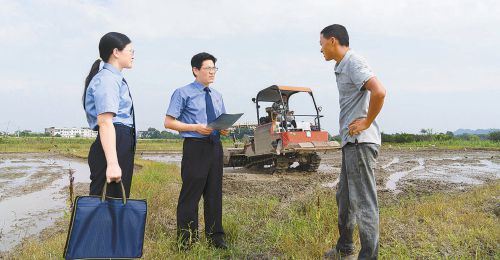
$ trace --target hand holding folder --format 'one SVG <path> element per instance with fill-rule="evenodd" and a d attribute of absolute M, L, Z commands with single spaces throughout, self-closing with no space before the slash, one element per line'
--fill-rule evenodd
<path fill-rule="evenodd" d="M 227 129 L 233 126 L 236 121 L 243 115 L 243 113 L 239 113 L 237 114 L 222 114 L 214 121 L 208 124 L 207 126 L 213 129 L 218 130 L 222 130 Z"/>

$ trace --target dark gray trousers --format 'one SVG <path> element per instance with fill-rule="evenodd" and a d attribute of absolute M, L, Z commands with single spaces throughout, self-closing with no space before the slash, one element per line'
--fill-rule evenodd
<path fill-rule="evenodd" d="M 135 144 L 134 129 L 123 125 L 115 125 L 116 141 L 116 149 L 118 160 L 122 173 L 121 181 L 123 182 L 127 198 L 129 197 L 134 167 Z M 101 195 L 106 179 L 107 162 L 100 138 L 99 133 L 95 141 L 91 146 L 88 156 L 88 162 L 91 174 L 90 177 L 91 181 L 90 186 L 90 195 Z M 118 198 L 122 197 L 121 184 L 114 182 L 107 185 L 107 196 Z"/>
<path fill-rule="evenodd" d="M 338 210 L 338 226 L 340 235 L 336 247 L 338 251 L 348 254 L 353 253 L 354 249 L 353 236 L 353 232 L 357 222 L 361 245 L 361 250 L 358 257 L 360 259 L 377 259 L 378 255 L 379 239 L 379 213 L 374 172 L 379 149 L 379 145 L 368 143 L 348 143 L 342 149 L 342 167 L 336 195 Z"/>
<path fill-rule="evenodd" d="M 184 242 L 198 239 L 198 209 L 199 201 L 203 195 L 204 201 L 205 231 L 207 238 L 213 238 L 224 235 L 222 224 L 222 188 L 223 166 L 223 149 L 220 141 L 215 143 L 205 138 L 185 138 L 183 145 L 183 156 L 181 166 L 182 187 L 179 197 L 177 209 L 177 226 L 178 238 Z"/>

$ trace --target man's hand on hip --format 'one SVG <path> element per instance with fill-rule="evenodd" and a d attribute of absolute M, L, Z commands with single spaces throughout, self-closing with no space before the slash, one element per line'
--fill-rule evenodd
<path fill-rule="evenodd" d="M 362 131 L 370 127 L 371 123 L 368 122 L 367 118 L 359 118 L 350 123 L 349 127 L 349 135 L 351 135 L 351 136 L 360 134 L 361 132 Z"/>

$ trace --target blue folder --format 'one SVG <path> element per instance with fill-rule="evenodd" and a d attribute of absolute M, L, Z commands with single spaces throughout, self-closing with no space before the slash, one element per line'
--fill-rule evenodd
<path fill-rule="evenodd" d="M 104 185 L 102 196 L 80 196 L 76 197 L 73 210 L 66 244 L 64 254 L 65 259 L 91 259 L 114 258 L 138 258 L 142 257 L 143 244 L 147 212 L 147 204 L 145 200 L 126 199 L 123 184 L 121 182 L 122 190 L 122 198 L 111 198 L 105 196 L 107 184 Z"/>

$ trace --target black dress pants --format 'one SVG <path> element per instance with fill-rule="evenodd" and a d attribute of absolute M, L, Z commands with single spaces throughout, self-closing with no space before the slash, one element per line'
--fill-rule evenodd
<path fill-rule="evenodd" d="M 223 164 L 223 151 L 221 141 L 212 142 L 209 138 L 185 138 L 183 145 L 183 155 L 181 165 L 182 188 L 179 197 L 177 209 L 177 233 L 180 240 L 184 242 L 188 240 L 198 240 L 198 207 L 201 196 L 204 198 L 204 208 L 205 232 L 208 238 L 212 238 L 224 235 L 222 224 L 222 186 Z"/>
<path fill-rule="evenodd" d="M 116 148 L 119 166 L 120 166 L 122 173 L 121 181 L 123 182 L 127 198 L 129 197 L 134 165 L 135 143 L 135 130 L 131 127 L 115 124 L 116 142 Z M 91 174 L 90 195 L 101 195 L 106 179 L 106 175 L 107 163 L 104 151 L 101 142 L 99 133 L 95 141 L 91 146 L 88 157 L 88 162 Z M 113 182 L 108 184 L 107 191 L 107 196 L 118 198 L 122 197 L 121 187 L 120 183 Z"/>

